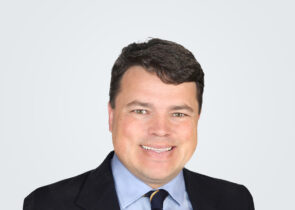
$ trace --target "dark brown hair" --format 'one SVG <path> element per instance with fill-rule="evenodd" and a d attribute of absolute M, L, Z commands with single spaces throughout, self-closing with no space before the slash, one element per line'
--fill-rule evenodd
<path fill-rule="evenodd" d="M 109 94 L 110 98 L 109 100 L 112 108 L 115 108 L 115 99 L 120 90 L 120 82 L 125 72 L 132 66 L 141 66 L 147 71 L 156 73 L 159 78 L 165 83 L 170 84 L 178 84 L 186 82 L 195 82 L 197 89 L 197 99 L 199 106 L 199 113 L 201 112 L 203 91 L 204 87 L 204 73 L 200 65 L 191 52 L 182 46 L 174 42 L 155 38 L 143 43 L 133 43 L 123 48 L 121 53 L 114 64 L 112 70 L 110 88 Z"/>

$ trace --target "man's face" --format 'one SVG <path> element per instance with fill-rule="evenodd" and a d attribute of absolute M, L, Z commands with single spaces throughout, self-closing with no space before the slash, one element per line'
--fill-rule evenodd
<path fill-rule="evenodd" d="M 197 126 L 199 117 L 198 110 L 198 103 L 196 97 L 196 84 L 193 82 L 188 82 L 177 85 L 163 83 L 155 74 L 147 72 L 143 67 L 135 66 L 128 69 L 123 76 L 120 87 L 120 91 L 116 97 L 114 110 L 109 106 L 109 128 L 112 133 L 113 144 L 115 152 L 120 160 L 127 168 L 132 173 L 145 183 L 154 188 L 160 187 L 168 182 L 172 179 L 179 173 L 190 158 L 195 150 L 197 142 Z"/>

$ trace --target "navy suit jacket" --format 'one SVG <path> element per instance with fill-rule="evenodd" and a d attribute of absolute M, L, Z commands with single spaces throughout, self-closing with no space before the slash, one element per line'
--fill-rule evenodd
<path fill-rule="evenodd" d="M 26 210 L 120 210 L 115 188 L 111 167 L 111 160 L 114 154 L 112 151 L 99 167 L 80 175 L 46 186 L 37 189 L 27 196 L 24 201 L 23 209 Z M 189 198 L 194 210 L 254 210 L 253 198 L 245 186 L 222 180 L 213 178 L 183 169 L 183 172 L 187 191 Z"/>

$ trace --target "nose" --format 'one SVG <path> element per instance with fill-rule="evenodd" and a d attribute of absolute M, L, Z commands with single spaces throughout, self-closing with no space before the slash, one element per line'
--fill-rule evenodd
<path fill-rule="evenodd" d="M 150 135 L 161 137 L 166 137 L 170 135 L 171 127 L 169 123 L 169 121 L 168 117 L 164 115 L 158 115 L 160 114 L 153 116 L 149 123 L 149 127 L 148 130 Z"/>

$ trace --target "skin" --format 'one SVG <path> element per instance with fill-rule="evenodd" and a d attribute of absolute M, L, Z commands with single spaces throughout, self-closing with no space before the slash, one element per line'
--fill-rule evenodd
<path fill-rule="evenodd" d="M 198 109 L 198 103 L 196 97 L 196 84 L 193 82 L 187 82 L 176 85 L 163 83 L 154 73 L 150 73 L 140 66 L 133 66 L 128 69 L 123 76 L 121 82 L 120 91 L 115 100 L 115 108 L 113 109 L 108 104 L 109 120 L 109 129 L 112 134 L 112 138 L 115 152 L 119 159 L 125 166 L 128 170 L 145 183 L 153 188 L 158 188 L 167 183 L 177 175 L 189 160 L 194 152 L 197 144 L 197 127 L 199 118 Z M 145 146 L 151 147 L 155 150 L 147 150 L 142 147 Z M 169 151 L 159 152 L 159 150 L 166 150 L 162 148 L 172 149 Z"/>

